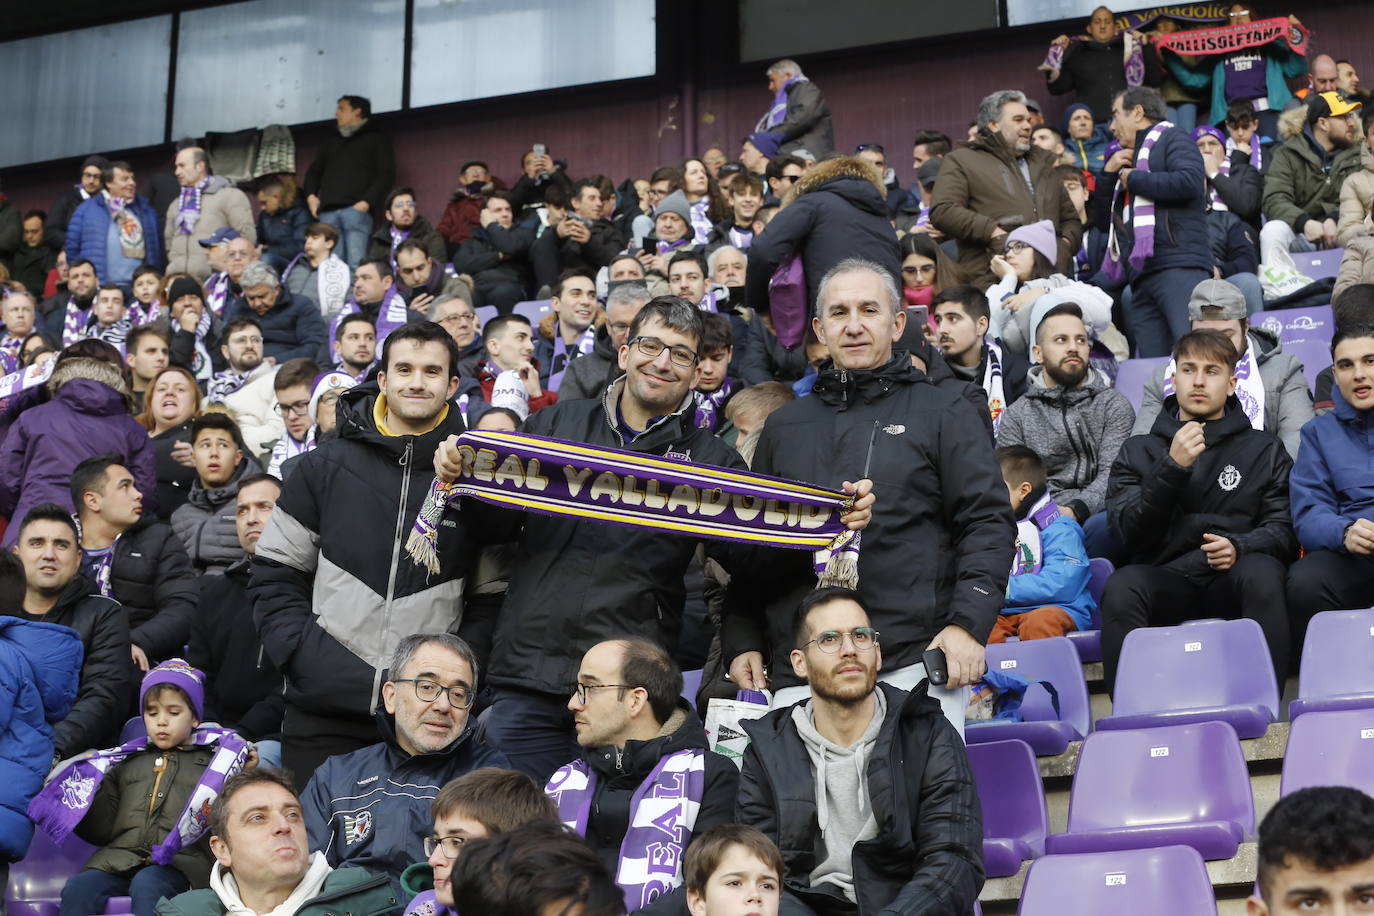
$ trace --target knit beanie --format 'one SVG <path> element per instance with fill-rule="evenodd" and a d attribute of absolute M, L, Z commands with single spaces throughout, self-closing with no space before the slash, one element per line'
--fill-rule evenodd
<path fill-rule="evenodd" d="M 184 296 L 191 295 L 198 297 L 204 303 L 203 293 L 198 283 L 190 277 L 180 276 L 173 281 L 168 290 L 168 305 L 174 304 Z"/>
<path fill-rule="evenodd" d="M 153 668 L 144 676 L 140 690 L 139 701 L 140 711 L 143 707 L 144 700 L 150 689 L 158 685 L 167 684 L 181 689 L 189 699 L 197 720 L 204 721 L 204 690 L 205 674 L 181 658 L 172 658 Z"/>
<path fill-rule="evenodd" d="M 1225 147 L 1226 142 L 1226 138 L 1217 127 L 1209 125 L 1203 125 L 1196 128 L 1192 133 L 1191 137 L 1195 144 L 1202 135 L 1210 135 Z"/>
<path fill-rule="evenodd" d="M 750 134 L 747 139 L 763 155 L 770 159 L 778 155 L 782 142 L 782 136 L 780 132 L 763 131 Z"/>
<path fill-rule="evenodd" d="M 1090 106 L 1083 103 L 1073 103 L 1067 107 L 1063 115 L 1061 125 L 1061 132 L 1065 139 L 1069 139 L 1069 127 L 1070 121 L 1074 113 L 1079 110 L 1086 110 L 1092 118 L 1092 112 Z"/>
<path fill-rule="evenodd" d="M 655 219 L 659 215 L 666 212 L 673 213 L 681 217 L 685 224 L 691 227 L 691 208 L 683 191 L 679 189 L 664 197 L 654 212 Z"/>
<path fill-rule="evenodd" d="M 317 376 L 313 386 L 308 408 L 308 417 L 314 418 L 319 402 L 324 394 L 336 391 L 346 390 L 357 384 L 355 379 L 341 371 L 329 371 Z"/>
<path fill-rule="evenodd" d="M 1024 243 L 1045 256 L 1051 264 L 1057 263 L 1058 258 L 1057 235 L 1054 228 L 1054 224 L 1049 220 L 1042 220 L 1031 224 L 1020 227 L 1011 232 L 1007 238 L 1007 242 L 1019 241 Z"/>

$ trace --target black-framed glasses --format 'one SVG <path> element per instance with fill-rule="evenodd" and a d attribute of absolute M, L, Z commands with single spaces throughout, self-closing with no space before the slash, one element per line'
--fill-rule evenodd
<path fill-rule="evenodd" d="M 674 364 L 687 368 L 693 367 L 698 363 L 700 358 L 698 354 L 688 348 L 679 345 L 669 346 L 656 337 L 640 336 L 630 340 L 629 344 L 636 347 L 643 355 L 651 359 L 656 359 L 666 348 L 669 352 L 670 360 Z"/>
<path fill-rule="evenodd" d="M 1020 240 L 1015 240 L 1007 243 L 1004 249 L 1004 253 L 1008 255 L 1014 255 L 1029 248 L 1029 244 Z"/>
<path fill-rule="evenodd" d="M 458 709 L 467 709 L 473 704 L 474 696 L 470 688 L 465 685 L 460 684 L 447 687 L 436 682 L 426 679 L 395 679 L 391 683 L 411 683 L 415 694 L 418 699 L 427 703 L 436 701 L 441 693 L 447 693 L 449 704 Z"/>
<path fill-rule="evenodd" d="M 309 400 L 303 400 L 290 404 L 285 404 L 278 402 L 274 408 L 278 414 L 283 416 L 294 415 L 306 415 L 309 408 Z"/>
<path fill-rule="evenodd" d="M 579 704 L 584 705 L 588 702 L 588 695 L 591 690 L 615 688 L 621 690 L 629 690 L 638 689 L 638 685 L 616 684 L 585 684 L 580 682 L 576 682 L 573 687 L 573 694 L 577 697 Z"/>
<path fill-rule="evenodd" d="M 451 860 L 456 859 L 460 853 L 467 837 L 457 836 L 448 836 L 442 837 L 428 836 L 423 839 L 423 846 L 426 858 L 432 857 L 436 850 L 441 849 L 445 858 Z"/>
<path fill-rule="evenodd" d="M 784 174 L 779 177 L 779 181 L 784 181 L 794 183 L 799 180 L 803 176 L 797 175 Z"/>
<path fill-rule="evenodd" d="M 848 631 L 829 630 L 818 633 L 815 638 L 802 646 L 803 650 L 814 642 L 823 653 L 834 654 L 839 651 L 845 639 L 849 638 L 856 650 L 861 652 L 870 651 L 879 644 L 880 632 L 871 627 L 858 627 Z"/>

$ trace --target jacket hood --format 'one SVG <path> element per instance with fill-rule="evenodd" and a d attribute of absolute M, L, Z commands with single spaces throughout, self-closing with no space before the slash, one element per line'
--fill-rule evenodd
<path fill-rule="evenodd" d="M 1374 153 L 1371 152 L 1367 145 L 1362 143 L 1359 145 L 1360 153 L 1361 167 L 1366 171 L 1374 172 Z"/>
<path fill-rule="evenodd" d="M 1208 448 L 1213 447 L 1228 438 L 1252 428 L 1251 422 L 1244 412 L 1238 399 L 1233 395 L 1227 399 L 1224 416 L 1215 420 L 1203 421 L 1205 442 Z M 1151 435 L 1161 438 L 1168 444 L 1184 423 L 1178 416 L 1179 409 L 1177 395 L 1169 395 L 1164 401 L 1151 429 Z"/>
<path fill-rule="evenodd" d="M 78 378 L 67 382 L 55 398 L 79 413 L 94 416 L 112 416 L 127 415 L 129 410 L 129 400 L 117 390 L 100 382 L 88 379 Z"/>
<path fill-rule="evenodd" d="M 899 349 L 894 349 L 892 356 L 887 363 L 873 369 L 855 370 L 836 369 L 832 360 L 826 360 L 821 366 L 812 392 L 827 404 L 846 407 L 852 402 L 877 400 L 888 395 L 899 385 L 914 384 L 926 377 L 912 366 L 909 352 Z"/>
<path fill-rule="evenodd" d="M 424 892 L 433 890 L 433 869 L 427 861 L 415 863 L 407 867 L 402 873 L 399 880 L 403 890 L 412 897 Z"/>
<path fill-rule="evenodd" d="M 86 357 L 74 357 L 59 361 L 47 383 L 48 391 L 54 396 L 69 382 L 82 379 L 98 382 L 125 398 L 129 398 L 129 389 L 123 373 L 116 367 L 102 360 Z"/>
<path fill-rule="evenodd" d="M 383 700 L 379 697 L 372 714 L 379 733 L 392 757 L 399 763 L 411 759 L 434 759 L 456 755 L 461 752 L 475 741 L 476 724 L 470 717 L 460 735 L 447 745 L 439 750 L 412 756 L 402 749 L 397 739 L 394 716 L 386 711 Z"/>
<path fill-rule="evenodd" d="M 215 174 L 210 176 L 209 181 L 206 187 L 202 192 L 204 194 L 211 194 L 216 193 L 232 186 L 232 182 L 223 176 Z"/>
<path fill-rule="evenodd" d="M 244 455 L 230 480 L 221 486 L 209 488 L 202 487 L 198 474 L 187 496 L 187 501 L 196 508 L 205 511 L 213 511 L 236 497 L 240 481 L 246 476 L 262 472 L 262 465 L 252 455 Z"/>
<path fill-rule="evenodd" d="M 784 208 L 801 196 L 829 185 L 826 189 L 835 191 L 865 209 L 872 209 L 868 205 L 871 200 L 876 200 L 879 206 L 877 211 L 886 216 L 886 186 L 876 168 L 858 157 L 849 156 L 828 160 L 817 164 L 798 180 L 784 196 L 781 204 Z M 868 194 L 864 184 L 871 186 L 876 196 Z M 850 182 L 840 182 L 847 178 Z"/>
<path fill-rule="evenodd" d="M 1073 403 L 1092 397 L 1112 387 L 1108 380 L 1095 368 L 1090 367 L 1083 383 L 1072 389 L 1066 389 L 1061 386 L 1048 384 L 1046 378 L 1043 364 L 1035 364 L 1027 372 L 1028 385 L 1024 396 L 1056 404 L 1063 400 Z"/>
<path fill-rule="evenodd" d="M 1248 330 L 1249 345 L 1256 355 L 1256 362 L 1261 366 L 1272 357 L 1282 352 L 1282 345 L 1278 336 L 1271 331 L 1261 327 L 1251 326 Z"/>
<path fill-rule="evenodd" d="M 28 621 L 16 617 L 0 616 L 0 639 L 14 644 L 28 663 L 43 704 L 44 718 L 51 723 L 66 717 L 75 698 L 79 672 L 84 656 L 83 646 L 75 631 L 67 627 L 39 621 Z"/>
<path fill-rule="evenodd" d="M 340 438 L 364 442 L 383 449 L 400 458 L 413 438 L 427 444 L 432 441 L 435 445 L 450 434 L 456 435 L 465 431 L 461 413 L 453 403 L 449 401 L 447 414 L 437 427 L 417 437 L 406 435 L 385 436 L 377 428 L 372 409 L 381 393 L 378 383 L 374 380 L 357 385 L 342 392 L 338 402 L 338 424 L 340 431 Z"/>
<path fill-rule="evenodd" d="M 583 757 L 587 764 L 600 775 L 607 778 L 625 776 L 640 779 L 648 775 L 663 757 L 682 750 L 708 748 L 703 723 L 684 698 L 679 698 L 676 708 L 653 739 L 628 741 L 619 755 L 614 745 L 583 750 Z M 617 756 L 621 763 L 617 767 Z"/>
<path fill-rule="evenodd" d="M 661 417 L 630 443 L 624 443 L 625 448 L 637 451 L 647 451 L 663 444 L 671 445 L 681 437 L 688 435 L 694 427 L 690 425 L 693 418 L 696 401 L 693 392 L 689 390 L 684 396 L 682 403 L 671 413 Z M 625 384 L 626 376 L 622 374 L 609 384 L 600 399 L 605 420 L 612 428 L 616 428 L 615 420 L 619 396 Z M 620 435 L 618 427 L 615 434 Z"/>

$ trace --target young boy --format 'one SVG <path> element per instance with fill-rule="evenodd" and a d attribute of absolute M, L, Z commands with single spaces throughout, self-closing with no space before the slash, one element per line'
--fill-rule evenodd
<path fill-rule="evenodd" d="M 153 265 L 144 264 L 134 270 L 132 281 L 133 302 L 129 305 L 128 316 L 132 326 L 137 326 L 150 322 L 159 316 L 161 308 L 158 297 L 163 281 L 163 274 Z"/>
<path fill-rule="evenodd" d="M 771 840 L 755 828 L 737 824 L 724 824 L 714 827 L 690 846 L 685 856 L 684 873 L 687 890 L 687 906 L 692 916 L 777 916 L 779 910 L 783 864 L 780 852 Z"/>
<path fill-rule="evenodd" d="M 731 245 L 743 251 L 747 250 L 752 243 L 755 232 L 755 220 L 763 201 L 763 183 L 757 176 L 750 173 L 740 173 L 731 184 L 729 198 L 732 208 L 732 220 L 723 222 L 717 226 L 718 237 L 722 243 Z"/>
<path fill-rule="evenodd" d="M 454 900 L 449 878 L 454 864 L 465 842 L 506 833 L 526 824 L 541 821 L 558 822 L 556 810 L 544 792 L 524 773 L 484 766 L 446 784 L 435 797 L 432 807 L 434 822 L 433 835 L 424 841 L 429 860 L 410 866 L 401 874 L 402 889 L 415 895 L 406 908 L 406 916 L 446 916 L 453 913 Z"/>
<path fill-rule="evenodd" d="M 339 231 L 329 223 L 314 222 L 304 229 L 303 251 L 290 260 L 283 271 L 281 282 L 292 293 L 303 296 L 319 306 L 324 323 L 329 327 L 347 300 L 352 290 L 352 277 L 348 265 L 334 253 L 339 237 Z"/>
<path fill-rule="evenodd" d="M 1074 206 L 1080 220 L 1086 226 L 1090 225 L 1085 208 L 1092 191 L 1093 178 L 1078 167 L 1071 165 L 1059 165 L 1054 170 Z M 1105 242 L 1100 239 L 1101 230 L 1089 229 L 1084 235 L 1074 261 L 1073 279 L 1086 280 L 1094 274 L 1100 265 L 1101 255 Z"/>
<path fill-rule="evenodd" d="M 705 322 L 705 332 L 701 344 L 701 356 L 698 365 L 695 391 L 696 407 L 695 423 L 698 427 L 718 431 L 724 421 L 725 408 L 730 399 L 740 388 L 740 382 L 726 375 L 733 353 L 733 335 L 730 321 L 725 315 L 709 312 L 703 315 Z"/>
<path fill-rule="evenodd" d="M 92 752 L 65 763 L 29 806 L 29 814 L 59 845 L 74 830 L 86 841 L 101 847 L 62 890 L 60 916 L 85 916 L 104 912 L 109 897 L 129 895 L 133 916 L 153 916 L 158 900 L 207 885 L 213 860 L 206 839 L 210 808 L 226 778 L 245 766 L 255 765 L 250 745 L 230 730 L 198 726 L 203 712 L 204 674 L 180 659 L 172 659 L 150 670 L 141 684 L 140 705 L 147 734 L 112 749 Z"/>
<path fill-rule="evenodd" d="M 132 324 L 126 317 L 125 295 L 122 288 L 113 284 L 104 284 L 99 288 L 84 332 L 82 337 L 100 339 L 114 346 L 123 353 L 125 340 Z"/>
<path fill-rule="evenodd" d="M 1045 467 L 1037 453 L 1022 445 L 1001 447 L 996 451 L 1017 525 L 1015 553 L 1003 609 L 987 642 L 999 643 L 1014 635 L 1023 640 L 1059 636 L 1089 627 L 1094 602 L 1088 592 L 1090 570 L 1082 529 L 1072 517 L 1063 513 L 1047 491 Z"/>

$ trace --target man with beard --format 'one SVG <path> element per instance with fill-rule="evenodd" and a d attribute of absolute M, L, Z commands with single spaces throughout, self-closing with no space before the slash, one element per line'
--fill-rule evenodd
<path fill-rule="evenodd" d="M 339 323 L 334 333 L 333 353 L 335 366 L 356 381 L 364 381 L 376 360 L 376 328 L 371 320 L 360 314 L 355 313 L 345 316 Z"/>
<path fill-rule="evenodd" d="M 212 378 L 208 386 L 207 403 L 223 404 L 237 419 L 245 446 L 251 455 L 261 455 L 282 435 L 284 427 L 281 415 L 276 412 L 273 379 L 277 369 L 276 361 L 264 359 L 261 327 L 254 317 L 246 315 L 227 322 L 223 331 L 221 353 L 228 365 Z"/>
<path fill-rule="evenodd" d="M 796 613 L 790 663 L 795 675 L 808 683 L 809 698 L 741 725 L 752 740 L 744 754 L 736 821 L 762 830 L 784 853 L 784 884 L 817 914 L 906 913 L 969 913 L 983 883 L 981 817 L 971 769 L 963 744 L 921 681 L 909 693 L 877 680 L 882 661 L 879 632 L 873 628 L 863 597 L 848 588 L 823 588 L 806 595 Z"/>
<path fill-rule="evenodd" d="M 1104 511 L 1109 475 L 1122 443 L 1130 436 L 1135 414 L 1128 400 L 1111 386 L 1109 381 L 1088 364 L 1090 340 L 1079 306 L 1065 302 L 1032 319 L 1032 358 L 1036 364 L 1029 370 L 1027 393 L 1004 411 L 997 432 L 997 446 L 1025 445 L 1039 454 L 1047 471 L 1049 488 L 1064 515 L 1069 515 L 1084 527 L 1089 556 L 1112 556 Z"/>
<path fill-rule="evenodd" d="M 386 222 L 372 234 L 367 250 L 367 259 L 386 259 L 395 262 L 395 253 L 399 246 L 407 241 L 415 241 L 433 258 L 441 263 L 447 260 L 446 241 L 428 222 L 426 218 L 418 213 L 416 196 L 413 188 L 403 187 L 392 191 L 387 200 L 385 212 Z"/>
<path fill-rule="evenodd" d="M 66 292 L 59 292 L 39 305 L 38 330 L 51 340 L 64 346 L 79 339 L 79 329 L 85 324 L 97 293 L 99 282 L 94 265 L 88 259 L 69 262 Z"/>
<path fill-rule="evenodd" d="M 959 378 L 982 387 L 986 394 L 994 430 L 999 426 L 1002 413 L 1025 392 L 1028 367 L 1024 356 L 997 339 L 987 340 L 990 312 L 988 298 L 974 286 L 963 284 L 942 289 L 932 300 L 930 312 L 938 334 L 937 342 L 951 371 Z"/>

